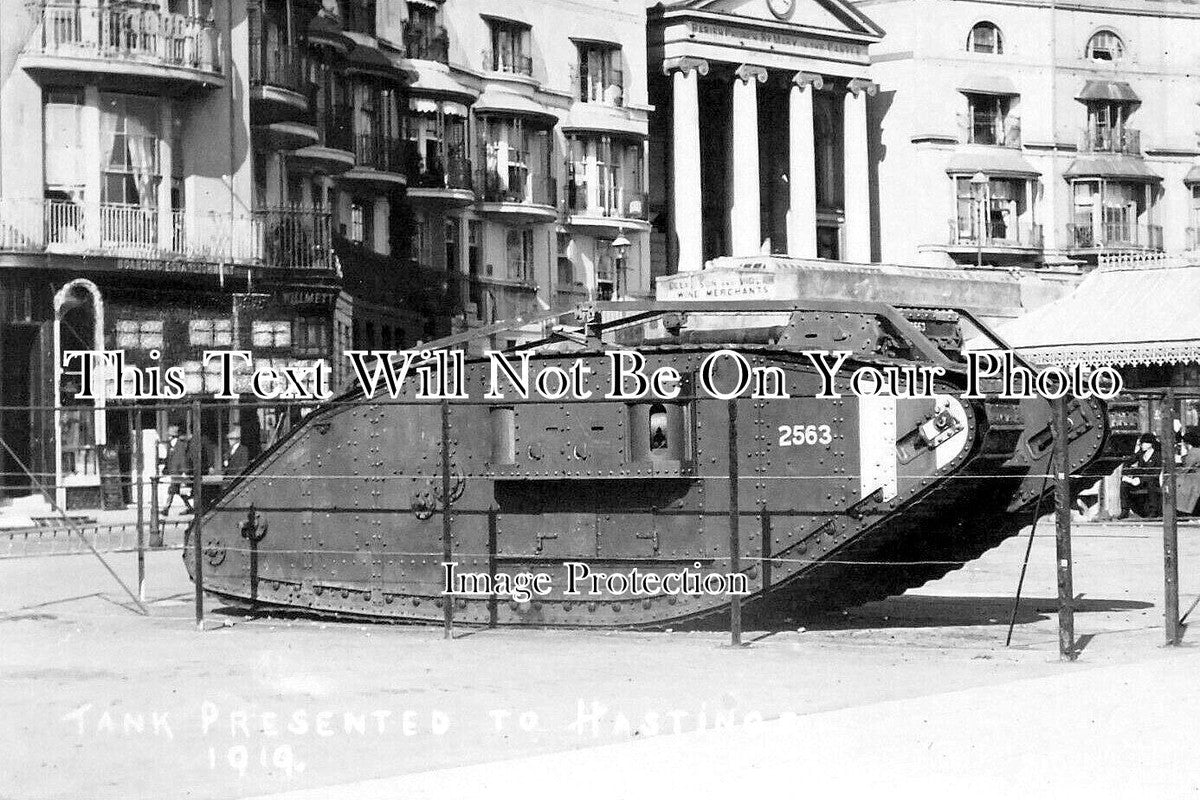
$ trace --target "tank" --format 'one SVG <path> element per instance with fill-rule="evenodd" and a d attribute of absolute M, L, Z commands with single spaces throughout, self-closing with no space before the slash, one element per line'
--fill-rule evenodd
<path fill-rule="evenodd" d="M 969 338 L 999 347 L 999 340 L 966 313 L 948 309 L 898 309 L 878 303 L 776 302 L 658 302 L 594 304 L 567 315 L 497 326 L 427 345 L 482 353 L 481 342 L 515 340 L 511 363 L 528 356 L 531 375 L 582 363 L 591 368 L 591 387 L 609 387 L 614 350 L 637 350 L 645 359 L 644 373 L 671 366 L 681 374 L 679 397 L 543 401 L 484 397 L 494 366 L 483 354 L 466 358 L 461 372 L 470 400 L 419 401 L 410 382 L 395 398 L 350 391 L 311 412 L 208 506 L 199 523 L 204 589 L 231 603 L 346 618 L 442 623 L 448 603 L 461 624 L 661 629 L 726 616 L 734 591 L 751 620 L 801 619 L 900 593 L 961 567 L 1030 523 L 1037 508 L 1050 509 L 1051 404 L 1045 400 L 964 399 L 963 347 Z M 1114 468 L 1132 444 L 1137 416 L 1115 414 L 1094 398 L 1070 402 L 1068 460 L 1076 490 Z M 790 397 L 719 399 L 696 389 L 702 366 L 715 362 L 712 383 L 732 388 L 739 378 L 736 359 L 712 355 L 734 349 L 763 377 L 784 376 Z M 939 366 L 929 397 L 858 397 L 849 378 L 861 365 L 912 377 Z M 817 398 L 824 378 L 808 352 L 850 352 L 834 380 L 839 398 Z M 511 589 L 523 576 L 532 581 L 524 593 Z M 194 579 L 193 549 L 183 556 Z"/>

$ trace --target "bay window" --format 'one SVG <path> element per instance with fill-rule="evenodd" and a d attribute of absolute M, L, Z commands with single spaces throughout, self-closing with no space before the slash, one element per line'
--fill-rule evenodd
<path fill-rule="evenodd" d="M 645 218 L 646 209 L 643 148 L 639 141 L 617 138 L 605 135 L 578 135 L 568 136 L 569 155 L 568 166 L 568 204 L 572 213 L 611 217 Z"/>
<path fill-rule="evenodd" d="M 1110 247 L 1123 247 L 1161 249 L 1161 228 L 1149 223 L 1152 210 L 1152 188 L 1149 184 L 1096 178 L 1072 181 L 1072 221 L 1070 225 L 1070 246 L 1077 248 Z"/>
<path fill-rule="evenodd" d="M 550 128 L 518 117 L 492 116 L 480 116 L 476 122 L 480 138 L 479 150 L 483 158 L 483 177 L 480 188 L 485 201 L 531 203 L 554 205 L 556 193 L 552 170 L 553 146 Z"/>
<path fill-rule="evenodd" d="M 1032 222 L 1032 211 L 1029 206 L 1029 191 L 1028 180 L 991 177 L 986 184 L 974 185 L 970 176 L 956 176 L 956 240 L 961 243 L 976 243 L 981 240 L 992 244 L 1033 246 L 1037 244 L 1035 232 L 1036 227 Z"/>
<path fill-rule="evenodd" d="M 409 158 L 407 173 L 411 187 L 471 189 L 470 164 L 466 148 L 467 110 L 462 104 L 410 97 L 408 113 L 404 121 Z"/>
<path fill-rule="evenodd" d="M 1020 146 L 1019 129 L 1016 124 L 1016 118 L 1010 114 L 1011 97 L 999 95 L 970 93 L 966 95 L 968 108 L 966 131 L 967 142 L 974 144 L 1006 146 Z"/>

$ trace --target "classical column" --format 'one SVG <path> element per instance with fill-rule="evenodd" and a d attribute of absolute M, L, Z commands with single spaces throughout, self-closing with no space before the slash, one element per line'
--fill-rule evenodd
<path fill-rule="evenodd" d="M 789 255 L 805 258 L 815 258 L 817 254 L 816 223 L 816 189 L 813 105 L 813 92 L 823 87 L 822 76 L 799 71 L 792 79 L 789 101 L 789 168 L 788 172 L 789 204 L 787 215 L 787 250 Z"/>
<path fill-rule="evenodd" d="M 701 59 L 681 57 L 663 61 L 664 74 L 673 75 L 672 124 L 672 205 L 671 225 L 673 238 L 677 248 L 676 271 L 699 270 L 702 266 L 702 208 L 698 87 L 698 77 L 708 73 L 708 63 Z"/>
<path fill-rule="evenodd" d="M 878 85 L 864 79 L 854 79 L 849 82 L 847 93 L 844 98 L 844 116 L 843 120 L 845 232 L 846 251 L 843 255 L 844 260 L 856 262 L 869 262 L 871 258 L 871 229 L 866 102 L 868 96 L 874 96 L 878 90 Z"/>
<path fill-rule="evenodd" d="M 758 256 L 762 245 L 759 164 L 757 84 L 766 82 L 767 76 L 766 68 L 742 64 L 735 72 L 732 94 L 731 144 L 730 163 L 732 197 L 730 207 L 730 234 L 731 256 Z"/>

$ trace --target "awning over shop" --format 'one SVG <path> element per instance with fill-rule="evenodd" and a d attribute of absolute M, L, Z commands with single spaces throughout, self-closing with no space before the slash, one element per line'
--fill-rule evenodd
<path fill-rule="evenodd" d="M 1185 184 L 1195 184 L 1200 183 L 1200 165 L 1193 165 L 1183 179 Z"/>
<path fill-rule="evenodd" d="M 978 172 L 991 176 L 1023 177 L 1027 178 L 1039 176 L 1040 172 L 1021 156 L 1019 151 L 1006 148 L 991 148 L 987 151 L 955 153 L 946 167 L 946 173 L 953 175 L 973 175 Z"/>
<path fill-rule="evenodd" d="M 1165 258 L 1160 262 L 1149 261 L 1132 266 L 1102 267 L 1083 280 L 1072 294 L 1039 308 L 1003 326 L 997 331 L 1009 346 L 1036 363 L 1068 365 L 1076 363 L 1119 366 L 1200 362 L 1200 265 Z"/>
<path fill-rule="evenodd" d="M 1141 100 L 1126 81 L 1087 80 L 1084 86 L 1076 98 L 1080 100 L 1102 100 L 1137 103 Z"/>
<path fill-rule="evenodd" d="M 987 94 L 1007 96 L 1020 94 L 1011 80 L 1007 77 L 992 75 L 970 74 L 961 81 L 958 87 L 959 92 L 978 94 Z"/>
<path fill-rule="evenodd" d="M 1095 177 L 1144 182 L 1160 182 L 1162 178 L 1150 170 L 1141 159 L 1125 156 L 1081 156 L 1073 160 L 1064 173 L 1065 178 L 1084 178 Z"/>

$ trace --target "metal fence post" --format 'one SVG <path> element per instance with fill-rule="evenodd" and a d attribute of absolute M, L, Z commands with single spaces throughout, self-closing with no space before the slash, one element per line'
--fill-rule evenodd
<path fill-rule="evenodd" d="M 1176 416 L 1176 402 L 1174 388 L 1167 387 L 1160 409 L 1160 434 L 1163 464 L 1162 503 L 1164 575 L 1164 611 L 1166 644 L 1172 646 L 1180 644 L 1179 585 L 1177 519 L 1176 507 L 1177 483 L 1175 458 L 1176 442 L 1174 423 Z"/>
<path fill-rule="evenodd" d="M 145 546 L 144 514 L 143 510 L 144 496 L 142 479 L 143 475 L 143 450 L 140 424 L 141 412 L 133 408 L 129 410 L 130 431 L 133 438 L 132 457 L 133 461 L 131 473 L 134 483 L 134 489 L 137 512 L 136 521 L 138 579 L 138 598 L 144 601 L 146 597 Z"/>
<path fill-rule="evenodd" d="M 735 576 L 740 571 L 739 500 L 739 482 L 737 416 L 737 399 L 729 399 L 728 404 L 729 427 L 728 431 L 729 459 L 729 525 L 730 573 Z M 730 623 L 731 645 L 737 647 L 741 645 L 741 610 L 740 595 L 730 594 Z"/>
<path fill-rule="evenodd" d="M 449 403 L 444 399 L 441 404 L 441 444 L 442 478 L 442 514 L 443 562 L 449 564 L 452 560 L 452 537 L 450 507 L 451 482 L 449 428 Z M 444 618 L 444 638 L 448 639 L 452 638 L 453 626 L 454 602 L 455 598 L 451 595 L 445 595 L 443 604 Z"/>
<path fill-rule="evenodd" d="M 195 618 L 198 629 L 203 629 L 204 617 L 202 545 L 201 541 L 203 489 L 203 442 L 201 434 L 201 412 L 199 400 L 194 400 L 192 406 L 192 459 L 193 481 L 192 501 L 193 505 L 193 517 L 191 528 L 194 564 L 195 608 Z"/>
<path fill-rule="evenodd" d="M 1078 656 L 1075 645 L 1073 606 L 1073 584 L 1071 542 L 1071 508 L 1068 442 L 1068 399 L 1064 397 L 1052 401 L 1054 447 L 1052 453 L 1052 467 L 1055 483 L 1056 517 L 1056 563 L 1059 609 L 1059 633 L 1060 657 L 1066 660 L 1074 660 Z"/>

